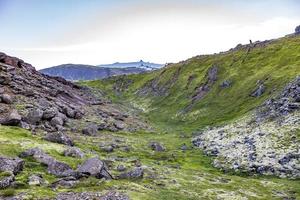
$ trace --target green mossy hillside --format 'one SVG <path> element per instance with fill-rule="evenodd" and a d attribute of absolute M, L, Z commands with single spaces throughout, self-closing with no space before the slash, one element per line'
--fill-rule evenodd
<path fill-rule="evenodd" d="M 274 40 L 266 44 L 256 45 L 249 45 L 238 50 L 234 50 L 223 53 L 210 55 L 198 56 L 176 64 L 172 64 L 157 71 L 137 75 L 119 76 L 103 80 L 83 82 L 81 84 L 102 89 L 114 101 L 119 103 L 128 104 L 142 110 L 152 122 L 160 127 L 176 129 L 181 130 L 183 126 L 188 130 L 194 130 L 208 125 L 221 124 L 236 119 L 254 109 L 269 97 L 275 95 L 290 81 L 300 74 L 300 36 L 290 36 Z M 213 66 L 218 66 L 217 80 L 203 98 L 192 104 L 192 97 L 195 93 L 196 89 L 207 80 L 206 75 L 208 71 Z M 258 82 L 263 83 L 266 89 L 263 95 L 259 97 L 253 97 L 249 95 L 258 87 Z M 223 88 L 220 86 L 225 79 L 231 82 L 231 86 L 227 88 Z"/>

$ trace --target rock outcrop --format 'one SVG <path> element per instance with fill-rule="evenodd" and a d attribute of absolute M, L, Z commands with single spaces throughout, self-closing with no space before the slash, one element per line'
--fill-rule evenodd
<path fill-rule="evenodd" d="M 257 110 L 253 115 L 222 127 L 211 128 L 202 132 L 196 137 L 192 141 L 194 145 L 201 148 L 207 154 L 215 157 L 213 164 L 216 167 L 226 170 L 244 171 L 244 172 L 278 176 L 283 177 L 296 178 L 300 177 L 300 150 L 298 129 L 300 125 L 300 107 L 299 103 L 300 89 L 300 78 L 298 77 L 286 86 L 282 92 L 276 97 L 268 100 L 261 106 Z"/>

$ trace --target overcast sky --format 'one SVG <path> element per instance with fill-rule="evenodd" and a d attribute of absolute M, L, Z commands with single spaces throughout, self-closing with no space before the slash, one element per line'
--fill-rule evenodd
<path fill-rule="evenodd" d="M 144 60 L 158 63 L 177 62 L 196 55 L 213 53 L 223 51 L 233 47 L 240 43 L 247 44 L 250 38 L 254 41 L 276 38 L 293 32 L 295 27 L 300 24 L 300 0 L 253 0 L 249 1 L 225 0 L 0 0 L 0 17 L 1 21 L 0 38 L 0 51 L 19 57 L 32 64 L 39 69 L 65 63 L 76 63 L 96 65 L 117 62 Z"/>

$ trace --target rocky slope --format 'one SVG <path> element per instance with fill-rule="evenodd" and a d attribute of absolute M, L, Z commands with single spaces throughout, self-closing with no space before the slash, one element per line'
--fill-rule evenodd
<path fill-rule="evenodd" d="M 82 87 L 67 81 L 62 78 L 44 75 L 37 71 L 30 65 L 16 58 L 1 54 L 0 61 L 1 76 L 0 82 L 1 86 L 0 91 L 1 107 L 0 122 L 4 125 L 17 125 L 23 128 L 34 130 L 37 129 L 42 129 L 50 132 L 67 130 L 80 128 L 78 121 L 83 118 L 87 120 L 91 118 L 95 118 L 95 123 L 99 123 L 100 128 L 114 130 L 126 128 L 126 123 L 131 120 L 133 121 L 130 116 L 116 108 L 102 97 L 100 92 L 95 95 L 87 88 Z M 78 124 L 73 125 L 74 122 Z"/>

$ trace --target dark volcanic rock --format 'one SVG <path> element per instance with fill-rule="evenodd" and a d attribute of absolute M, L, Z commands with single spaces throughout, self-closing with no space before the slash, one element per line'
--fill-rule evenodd
<path fill-rule="evenodd" d="M 52 142 L 63 144 L 70 146 L 73 146 L 74 144 L 73 140 L 66 134 L 61 132 L 52 132 L 54 133 L 49 133 L 43 138 L 46 140 Z"/>

